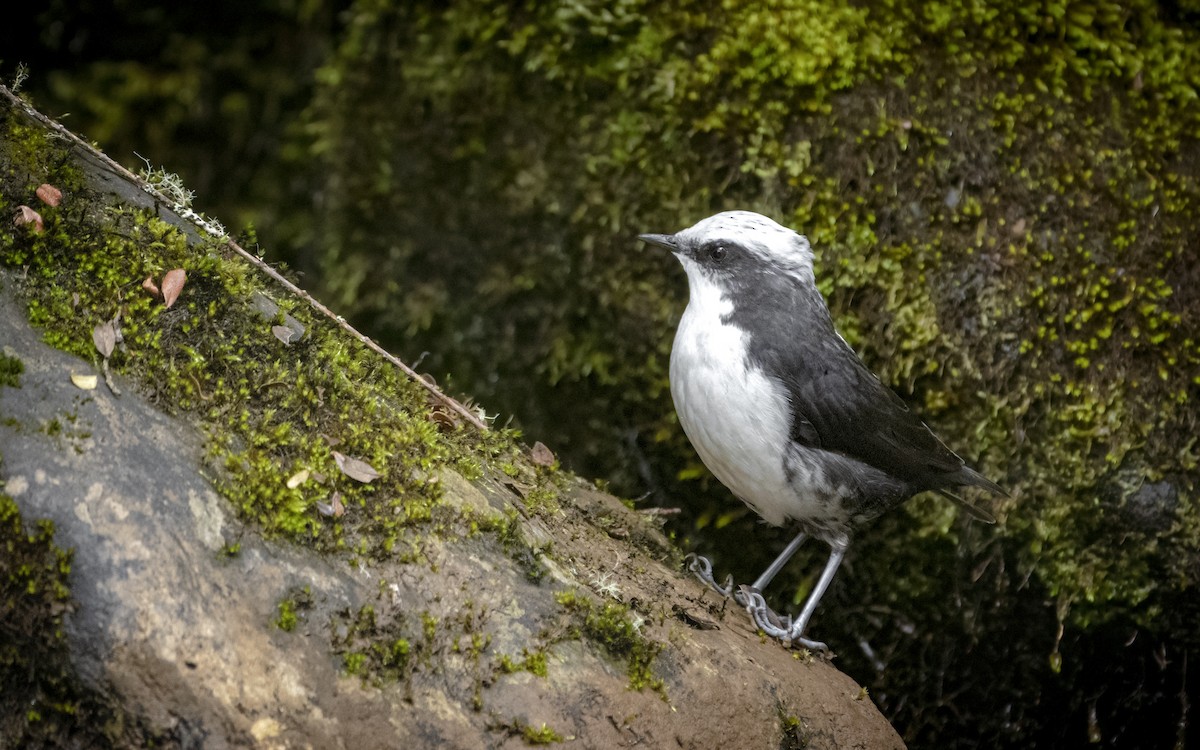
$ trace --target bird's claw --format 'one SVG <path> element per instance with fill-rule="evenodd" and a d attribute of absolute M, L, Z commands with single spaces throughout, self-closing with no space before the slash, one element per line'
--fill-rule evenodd
<path fill-rule="evenodd" d="M 782 641 L 786 647 L 796 643 L 812 651 L 828 651 L 828 646 L 824 643 L 803 637 L 801 623 L 794 622 L 791 616 L 781 616 L 773 611 L 766 603 L 762 593 L 752 587 L 744 585 L 739 587 L 737 601 L 744 606 L 758 628 L 768 636 Z"/>
<path fill-rule="evenodd" d="M 693 574 L 696 578 L 707 585 L 716 592 L 727 598 L 736 597 L 733 591 L 733 575 L 727 576 L 724 588 L 717 584 L 712 574 L 712 566 L 710 561 L 704 557 L 692 553 L 686 556 L 687 570 Z"/>

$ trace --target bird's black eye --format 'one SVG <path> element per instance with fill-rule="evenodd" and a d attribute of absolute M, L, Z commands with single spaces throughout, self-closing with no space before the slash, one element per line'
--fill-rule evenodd
<path fill-rule="evenodd" d="M 724 245 L 717 244 L 709 247 L 708 252 L 710 259 L 716 262 L 721 262 L 726 258 L 728 251 Z"/>

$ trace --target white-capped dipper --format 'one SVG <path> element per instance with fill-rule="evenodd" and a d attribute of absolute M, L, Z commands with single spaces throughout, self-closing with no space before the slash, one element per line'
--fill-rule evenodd
<path fill-rule="evenodd" d="M 820 650 L 826 645 L 803 637 L 810 619 L 843 558 L 854 530 L 918 493 L 934 490 L 959 503 L 978 519 L 993 523 L 991 516 L 949 492 L 957 486 L 977 486 L 1003 495 L 1001 488 L 967 466 L 866 367 L 835 329 L 825 302 L 815 284 L 811 248 L 808 239 L 754 212 L 732 211 L 715 215 L 673 235 L 643 234 L 640 240 L 670 250 L 682 262 L 690 286 L 689 302 L 677 329 L 670 360 L 670 386 L 680 422 L 703 462 L 722 483 L 768 523 L 798 527 L 798 535 L 751 586 L 717 586 L 706 558 L 694 558 L 690 569 L 706 583 L 746 607 L 759 628 L 772 637 Z M 809 536 L 830 544 L 831 555 L 798 618 L 781 617 L 767 608 L 761 592 Z"/>

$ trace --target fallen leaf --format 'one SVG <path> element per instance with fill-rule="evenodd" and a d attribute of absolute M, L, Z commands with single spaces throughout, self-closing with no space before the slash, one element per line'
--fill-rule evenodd
<path fill-rule="evenodd" d="M 169 309 L 174 305 L 186 282 L 186 271 L 183 269 L 173 269 L 165 274 L 162 281 L 161 290 L 165 307 Z"/>
<path fill-rule="evenodd" d="M 435 407 L 431 411 L 428 418 L 438 426 L 439 431 L 446 432 L 452 431 L 458 425 L 459 420 L 447 410 Z"/>
<path fill-rule="evenodd" d="M 53 207 L 58 206 L 62 198 L 62 192 L 57 188 L 49 184 L 41 184 L 36 191 L 36 195 L 46 204 Z"/>
<path fill-rule="evenodd" d="M 92 334 L 94 345 L 104 358 L 108 359 L 111 355 L 115 346 L 117 337 L 114 322 L 110 320 L 95 327 Z"/>
<path fill-rule="evenodd" d="M 339 518 L 345 514 L 345 508 L 341 500 L 341 493 L 335 491 L 329 504 L 319 501 L 316 504 L 318 510 L 323 516 Z"/>
<path fill-rule="evenodd" d="M 142 288 L 156 298 L 162 295 L 152 276 L 148 276 L 142 283 Z"/>
<path fill-rule="evenodd" d="M 555 461 L 555 457 L 551 450 L 546 445 L 537 440 L 532 448 L 532 460 L 536 465 L 544 467 L 549 467 L 553 465 Z"/>
<path fill-rule="evenodd" d="M 80 375 L 72 373 L 70 377 L 73 384 L 77 387 L 83 390 L 95 390 L 98 384 L 98 375 Z"/>
<path fill-rule="evenodd" d="M 294 474 L 287 480 L 286 485 L 288 489 L 294 489 L 308 480 L 310 473 L 310 469 L 302 469 L 302 470 Z"/>
<path fill-rule="evenodd" d="M 295 333 L 291 328 L 281 325 L 274 325 L 271 329 L 274 336 L 279 340 L 286 345 L 291 343 Z"/>
<path fill-rule="evenodd" d="M 44 223 L 42 217 L 38 212 L 27 206 L 22 205 L 18 207 L 19 214 L 14 218 L 14 226 L 25 226 L 32 225 L 33 231 L 40 233 L 44 231 Z"/>
<path fill-rule="evenodd" d="M 369 483 L 380 477 L 380 473 L 367 463 L 358 459 L 333 451 L 333 456 L 338 467 L 343 473 L 351 478 L 364 483 Z"/>

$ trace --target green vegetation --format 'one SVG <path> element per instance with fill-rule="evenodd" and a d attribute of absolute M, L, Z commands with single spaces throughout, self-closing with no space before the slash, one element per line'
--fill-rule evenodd
<path fill-rule="evenodd" d="M 665 684 L 662 679 L 654 675 L 652 666 L 663 645 L 647 639 L 640 631 L 641 618 L 622 605 L 610 602 L 600 603 L 574 591 L 564 591 L 556 595 L 557 602 L 580 623 L 571 630 L 572 637 L 582 637 L 599 644 L 613 657 L 626 662 L 630 689 L 639 690 L 649 688 L 657 692 L 666 700 Z"/>
<path fill-rule="evenodd" d="M 663 467 L 664 502 L 685 507 L 678 530 L 718 552 L 718 565 L 751 579 L 774 553 L 761 528 L 706 475 L 674 422 L 665 383 L 670 331 L 683 305 L 684 283 L 673 262 L 637 245 L 638 231 L 672 231 L 724 207 L 760 210 L 809 234 L 818 255 L 817 276 L 843 333 L 874 370 L 1013 498 L 995 502 L 1002 526 L 986 530 L 960 524 L 950 505 L 924 498 L 866 532 L 854 568 L 815 625 L 825 639 L 920 658 L 925 637 L 953 645 L 951 667 L 877 673 L 870 658 L 849 652 L 842 659 L 915 744 L 1058 742 L 1061 711 L 1039 718 L 1031 687 L 1061 689 L 1064 710 L 1086 719 L 1081 686 L 1099 678 L 1092 664 L 1115 633 L 1144 628 L 1181 650 L 1197 640 L 1197 444 L 1194 434 L 1200 353 L 1200 280 L 1188 254 L 1200 215 L 1200 178 L 1190 164 L 1200 113 L 1200 41 L 1194 12 L 1147 2 L 970 6 L 947 3 L 649 3 L 460 6 L 358 3 L 309 114 L 331 201 L 314 218 L 331 298 L 411 355 L 432 351 L 427 368 L 454 373 L 458 386 L 519 419 L 528 432 L 558 447 L 571 466 L 610 477 L 618 493 L 641 494 L 640 466 Z M 967 673 L 977 649 L 996 655 L 992 642 L 1018 653 L 1001 656 L 1020 716 L 942 715 L 944 681 L 921 677 L 952 670 L 952 682 L 992 691 Z M 1113 732 L 1153 715 L 1109 694 L 1096 710 Z M 1130 672 L 1154 656 L 1137 644 L 1123 653 Z M 870 601 L 887 612 L 879 629 L 859 609 Z M 969 590 L 972 616 L 949 610 Z M 933 629 L 901 635 L 914 618 Z M 1060 619 L 1071 648 L 1055 646 Z M 1030 625 L 1014 644 L 1014 622 Z"/>
<path fill-rule="evenodd" d="M 663 504 L 684 506 L 676 531 L 744 580 L 755 576 L 781 543 L 714 485 L 676 426 L 666 388 L 667 347 L 686 287 L 673 261 L 639 247 L 637 232 L 675 230 L 721 208 L 758 209 L 808 234 L 818 254 L 817 278 L 847 339 L 952 445 L 1010 491 L 994 530 L 960 523 L 950 505 L 923 497 L 867 530 L 814 625 L 822 639 L 847 645 L 837 663 L 858 678 L 913 745 L 1055 747 L 1077 738 L 1093 713 L 1103 737 L 1136 736 L 1176 725 L 1184 653 L 1196 657 L 1200 544 L 1196 418 L 1200 384 L 1200 268 L 1193 261 L 1200 202 L 1195 152 L 1200 113 L 1200 16 L 1192 4 L 1147 2 L 843 3 L 797 0 L 774 3 L 586 2 L 531 4 L 354 3 L 319 75 L 317 96 L 294 132 L 289 151 L 308 181 L 265 170 L 237 197 L 265 237 L 289 237 L 320 257 L 321 297 L 413 360 L 429 350 L 424 365 L 554 447 L 566 463 L 634 497 L 654 485 Z M 303 438 L 347 418 L 325 407 L 307 416 L 315 428 L 272 435 L 298 406 L 277 400 L 296 381 L 320 396 L 345 355 L 310 327 L 303 364 L 263 369 L 279 347 L 251 336 L 241 325 L 230 330 L 256 375 L 247 388 L 228 395 L 213 345 L 199 354 L 216 368 L 187 394 L 189 378 L 150 371 L 165 404 L 217 417 L 212 449 L 239 509 L 273 531 L 323 547 L 382 554 L 390 546 L 357 537 L 376 530 L 398 550 L 410 524 L 466 523 L 469 532 L 495 533 L 540 572 L 512 517 L 444 520 L 431 487 L 359 486 L 338 521 L 318 515 L 316 485 L 279 489 L 301 466 L 328 473 L 327 447 Z M 144 126 L 165 134 L 187 120 L 187 106 L 163 91 L 211 91 L 213 76 L 235 68 L 238 54 L 256 61 L 245 89 L 292 116 L 309 100 L 289 54 L 258 66 L 251 39 L 295 39 L 285 34 L 236 35 L 215 68 L 193 62 L 215 37 L 207 25 L 198 37 L 171 49 L 167 74 L 127 65 L 119 78 L 149 85 L 106 86 L 112 66 L 55 85 L 59 92 L 118 90 L 63 109 L 111 126 L 87 131 L 107 144 L 128 103 L 163 114 Z M 47 329 L 48 339 L 91 355 L 87 333 L 139 279 L 130 276 L 84 307 L 89 318 L 72 333 Z M 177 373 L 194 370 L 176 319 L 146 302 L 133 322 L 157 327 Z M 39 272 L 34 250 L 64 242 L 59 214 L 52 211 L 42 239 L 0 243 L 8 263 Z M 470 453 L 431 446 L 409 420 L 402 437 L 432 464 L 480 472 Z M 242 95 L 195 110 L 234 117 L 236 135 L 263 115 Z M 366 519 L 363 501 L 413 494 L 412 517 Z M 64 322 L 70 286 L 31 305 L 31 313 Z M 199 270 L 196 291 L 218 293 L 249 291 Z M 20 164 L 50 158 L 42 145 L 11 137 Z M 349 435 L 353 452 L 373 463 L 377 445 L 368 435 Z M 295 28 L 310 34 L 325 11 L 295 11 Z M 780 589 L 804 593 L 800 560 Z M 534 490 L 529 510 L 552 512 L 552 499 Z M 225 426 L 249 402 L 247 425 Z M 146 237 L 146 218 L 124 217 Z M 122 352 L 113 365 L 141 368 Z M 513 454 L 489 448 L 497 466 Z M 282 126 L 262 138 L 280 146 Z"/>
<path fill-rule="evenodd" d="M 18 507 L 11 497 L 0 491 L 0 735 L 14 747 L 150 747 L 161 743 L 161 738 L 103 698 L 81 687 L 71 666 L 64 629 L 64 617 L 72 608 L 69 580 L 73 554 L 54 545 L 55 524 L 43 519 L 25 528 Z"/>
<path fill-rule="evenodd" d="M 205 431 L 216 484 L 244 517 L 258 523 L 269 534 L 281 534 L 325 550 L 346 549 L 365 556 L 389 554 L 407 529 L 432 522 L 441 492 L 438 482 L 427 480 L 444 466 L 467 466 L 488 456 L 515 453 L 510 436 L 501 433 L 482 436 L 469 429 L 447 435 L 431 417 L 423 389 L 291 298 L 280 301 L 274 320 L 261 317 L 251 305 L 258 295 L 270 296 L 256 272 L 215 237 L 201 238 L 194 248 L 183 231 L 146 212 L 119 206 L 104 209 L 89 205 L 83 179 L 42 131 L 21 124 L 8 112 L 2 148 L 13 164 L 51 165 L 50 179 L 76 202 L 40 207 L 47 228 L 41 233 L 9 223 L 0 228 L 0 263 L 23 269 L 31 322 L 43 329 L 46 342 L 89 360 L 96 358 L 92 329 L 118 316 L 123 342 L 110 357 L 111 368 L 142 383 L 145 394 L 169 412 L 191 415 Z M 143 278 L 159 279 L 172 268 L 185 268 L 188 280 L 178 303 L 170 309 L 141 288 Z M 345 476 L 336 465 L 334 450 L 367 462 L 383 476 L 368 485 Z M 271 325 L 282 323 L 284 313 L 301 322 L 305 336 L 288 346 L 271 334 Z M 2 211 L 12 196 L 33 195 L 33 179 L 10 173 L 5 182 Z M 323 514 L 318 507 L 338 492 L 345 514 Z M 47 434 L 69 431 L 60 419 L 43 426 Z M 444 513 L 440 523 L 456 528 L 462 518 Z M 307 470 L 304 481 L 288 481 Z"/>
<path fill-rule="evenodd" d="M 274 622 L 279 629 L 291 633 L 296 627 L 305 611 L 311 608 L 313 602 L 311 589 L 308 585 L 294 590 L 277 604 L 278 614 Z"/>
<path fill-rule="evenodd" d="M 402 615 L 391 615 L 377 616 L 375 606 L 363 605 L 352 617 L 348 611 L 333 620 L 334 633 L 333 644 L 335 653 L 341 653 L 346 674 L 359 676 L 365 680 L 377 685 L 404 679 L 414 645 L 404 634 L 408 632 L 406 620 Z"/>
<path fill-rule="evenodd" d="M 24 371 L 24 364 L 19 358 L 0 352 L 0 386 L 6 386 L 14 388 L 20 388 L 20 376 Z"/>

